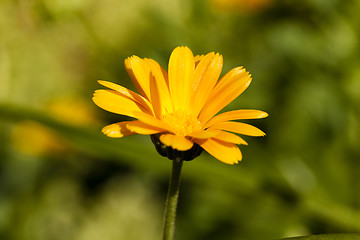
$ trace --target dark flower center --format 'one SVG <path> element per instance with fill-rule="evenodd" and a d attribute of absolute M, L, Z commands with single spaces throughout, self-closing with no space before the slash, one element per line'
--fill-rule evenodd
<path fill-rule="evenodd" d="M 161 133 L 157 133 L 159 134 L 154 134 L 150 135 L 152 141 L 157 151 L 161 156 L 166 157 L 171 160 L 178 159 L 180 159 L 186 161 L 190 161 L 199 156 L 203 150 L 198 144 L 194 143 L 193 147 L 190 149 L 186 151 L 181 151 L 174 149 L 171 147 L 164 145 L 160 140 Z"/>

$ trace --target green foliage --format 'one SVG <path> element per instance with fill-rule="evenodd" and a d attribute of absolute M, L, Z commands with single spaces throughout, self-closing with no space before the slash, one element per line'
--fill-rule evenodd
<path fill-rule="evenodd" d="M 360 234 L 349 233 L 347 234 L 324 234 L 305 237 L 286 238 L 286 239 L 291 240 L 291 239 L 296 240 L 356 240 L 360 239 Z"/>

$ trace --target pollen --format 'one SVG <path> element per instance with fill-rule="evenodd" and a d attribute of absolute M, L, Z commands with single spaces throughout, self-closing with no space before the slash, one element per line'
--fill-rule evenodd
<path fill-rule="evenodd" d="M 194 132 L 201 131 L 202 127 L 200 120 L 196 117 L 195 116 L 185 112 L 177 111 L 178 112 L 168 113 L 164 115 L 163 116 L 163 120 L 171 126 L 174 134 L 181 136 L 186 136 Z"/>

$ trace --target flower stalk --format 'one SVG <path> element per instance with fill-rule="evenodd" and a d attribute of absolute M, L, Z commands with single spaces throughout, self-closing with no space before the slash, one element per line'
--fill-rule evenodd
<path fill-rule="evenodd" d="M 178 200 L 181 172 L 183 161 L 182 159 L 178 157 L 173 160 L 171 176 L 170 177 L 168 191 L 165 205 L 165 209 L 163 223 L 163 240 L 173 240 L 174 238 L 175 226 L 176 212 Z"/>

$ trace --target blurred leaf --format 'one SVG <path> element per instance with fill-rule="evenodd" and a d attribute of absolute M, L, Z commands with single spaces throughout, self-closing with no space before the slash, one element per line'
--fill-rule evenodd
<path fill-rule="evenodd" d="M 148 172 L 153 172 L 164 177 L 169 175 L 170 165 L 170 161 L 164 158 L 162 161 L 151 161 L 152 159 L 161 158 L 157 153 L 155 149 L 150 142 L 150 137 L 148 143 L 150 144 L 139 143 L 139 138 L 143 139 L 148 136 L 131 136 L 121 140 L 106 137 L 101 133 L 100 129 L 96 130 L 69 125 L 61 122 L 42 112 L 22 107 L 12 105 L 0 104 L 0 116 L 5 119 L 18 120 L 30 119 L 46 125 L 65 137 L 77 149 L 101 158 L 110 158 L 124 163 L 138 170 Z M 205 153 L 195 161 L 191 162 L 192 168 L 186 168 L 183 172 L 183 178 L 193 178 L 197 180 L 201 180 L 222 187 L 233 188 L 242 193 L 256 192 L 260 188 L 258 179 L 253 175 L 250 175 L 245 169 L 225 165 L 215 160 L 209 162 Z M 216 166 L 221 164 L 221 168 Z"/>
<path fill-rule="evenodd" d="M 326 234 L 316 235 L 304 237 L 286 238 L 282 240 L 360 240 L 360 234 L 358 233 L 342 233 L 340 234 Z"/>
<path fill-rule="evenodd" d="M 19 120 L 28 119 L 37 121 L 52 128 L 62 135 L 79 150 L 97 157 L 106 159 L 110 158 L 128 165 L 137 170 L 142 171 L 147 173 L 151 172 L 160 177 L 168 178 L 171 162 L 164 158 L 162 161 L 154 161 L 153 159 L 161 158 L 156 152 L 152 144 L 139 143 L 139 139 L 145 136 L 138 136 L 139 138 L 128 137 L 123 140 L 107 138 L 98 130 L 88 129 L 70 125 L 61 122 L 42 112 L 18 106 L 3 104 L 0 103 L 0 116 L 5 119 L 14 120 Z M 269 182 L 269 176 L 266 175 L 260 176 L 253 172 L 248 168 L 244 168 L 236 166 L 226 165 L 215 160 L 208 158 L 205 152 L 200 157 L 189 163 L 192 166 L 187 168 L 188 164 L 184 163 L 183 179 L 192 180 L 197 183 L 202 182 L 209 186 L 215 186 L 221 189 L 227 189 L 234 194 L 240 194 L 245 195 L 249 194 L 263 198 L 267 195 L 273 195 L 264 188 Z M 316 194 L 310 195 L 303 193 L 297 189 L 284 188 L 284 192 L 291 192 L 295 191 L 303 211 L 327 220 L 329 222 L 350 230 L 360 230 L 359 221 L 359 217 L 350 207 L 343 205 L 331 200 L 327 195 Z M 280 186 L 275 182 L 275 186 L 278 190 Z M 280 201 L 283 196 L 279 196 Z"/>

